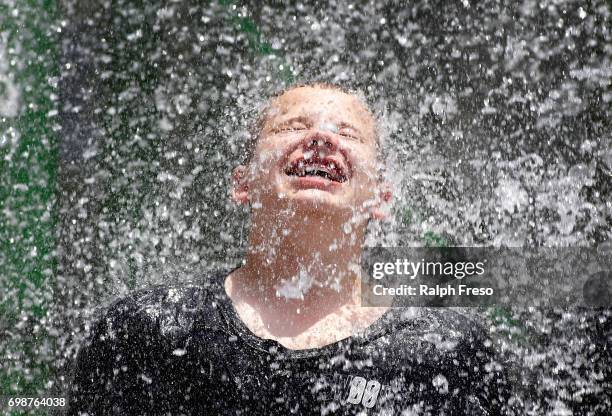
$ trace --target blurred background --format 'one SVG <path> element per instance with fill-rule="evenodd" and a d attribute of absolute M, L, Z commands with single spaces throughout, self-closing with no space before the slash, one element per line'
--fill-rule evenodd
<path fill-rule="evenodd" d="M 69 377 L 70 366 L 96 309 L 135 289 L 155 284 L 199 279 L 211 270 L 239 264 L 244 248 L 249 213 L 229 202 L 227 190 L 231 171 L 243 157 L 248 125 L 268 95 L 296 82 L 329 81 L 359 89 L 380 116 L 390 178 L 397 190 L 391 221 L 371 229 L 368 245 L 561 246 L 610 246 L 612 218 L 611 188 L 612 164 L 612 55 L 610 1 L 543 1 L 287 2 L 75 1 L 2 0 L 0 8 L 0 388 L 4 396 L 61 396 Z M 611 310 L 558 310 L 489 308 L 476 311 L 495 339 L 495 347 L 519 368 L 515 381 L 529 415 L 611 414 Z"/>

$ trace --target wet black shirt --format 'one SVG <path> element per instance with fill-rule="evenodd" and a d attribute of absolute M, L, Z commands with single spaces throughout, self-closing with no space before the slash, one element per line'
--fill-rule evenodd
<path fill-rule="evenodd" d="M 424 415 L 428 414 L 473 415 L 503 414 L 499 403 L 506 401 L 504 381 L 483 330 L 466 316 L 447 309 L 423 308 L 391 308 L 371 326 L 358 334 L 321 348 L 291 350 L 272 340 L 261 339 L 252 333 L 238 316 L 223 287 L 228 270 L 203 279 L 201 283 L 176 286 L 159 286 L 137 292 L 112 304 L 95 324 L 88 342 L 79 351 L 69 399 L 68 414 L 133 415 L 230 415 Z"/>

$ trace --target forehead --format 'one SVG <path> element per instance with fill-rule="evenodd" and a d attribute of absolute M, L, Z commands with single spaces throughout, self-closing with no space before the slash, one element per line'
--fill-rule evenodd
<path fill-rule="evenodd" d="M 375 122 L 372 114 L 356 96 L 334 89 L 314 87 L 299 87 L 291 90 L 274 99 L 271 104 L 267 122 L 277 123 L 295 116 L 308 117 L 315 121 L 320 121 L 351 124 L 358 128 L 370 137 L 374 137 Z"/>

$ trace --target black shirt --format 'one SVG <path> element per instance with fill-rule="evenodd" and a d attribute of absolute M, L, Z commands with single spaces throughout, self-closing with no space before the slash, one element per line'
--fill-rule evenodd
<path fill-rule="evenodd" d="M 291 415 L 428 415 L 503 415 L 501 405 L 508 398 L 502 375 L 483 330 L 473 321 L 459 313 L 444 308 L 391 308 L 370 327 L 356 335 L 323 347 L 303 350 L 290 350 L 275 341 L 257 337 L 242 322 L 224 289 L 224 282 L 229 270 L 204 278 L 201 283 L 176 286 L 159 286 L 135 292 L 108 307 L 94 325 L 89 340 L 79 351 L 69 399 L 68 414 L 133 415 Z"/>

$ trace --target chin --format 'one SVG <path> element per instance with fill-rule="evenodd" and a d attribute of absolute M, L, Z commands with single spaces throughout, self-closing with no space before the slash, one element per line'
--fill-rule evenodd
<path fill-rule="evenodd" d="M 305 190 L 300 190 L 289 195 L 285 199 L 289 206 L 293 206 L 297 210 L 320 216 L 339 216 L 344 217 L 352 215 L 353 211 L 352 206 L 338 196 L 318 189 L 307 189 Z"/>
<path fill-rule="evenodd" d="M 318 217 L 329 216 L 336 217 L 340 217 L 346 220 L 352 216 L 355 210 L 355 205 L 350 190 L 335 188 L 307 187 L 303 187 L 294 183 L 285 181 L 284 178 L 276 179 L 274 186 L 262 195 L 262 201 L 269 211 L 277 211 L 287 209 L 295 212 L 299 212 Z"/>

